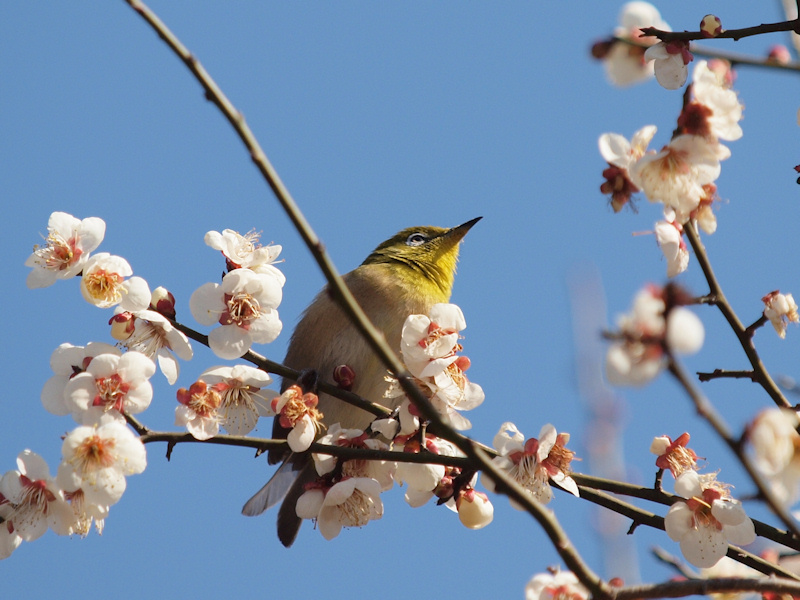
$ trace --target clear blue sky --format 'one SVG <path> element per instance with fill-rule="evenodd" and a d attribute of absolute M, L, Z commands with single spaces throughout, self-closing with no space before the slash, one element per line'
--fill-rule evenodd
<path fill-rule="evenodd" d="M 655 148 L 667 142 L 681 104 L 681 92 L 667 92 L 652 82 L 626 90 L 612 88 L 588 52 L 591 42 L 611 32 L 620 6 L 613 2 L 531 3 L 302 3 L 160 0 L 151 6 L 198 57 L 245 117 L 342 272 L 355 267 L 378 243 L 403 227 L 425 224 L 451 226 L 483 215 L 464 243 L 453 299 L 466 314 L 465 353 L 473 360 L 471 378 L 482 385 L 488 399 L 471 415 L 474 437 L 489 443 L 502 421 L 512 420 L 530 437 L 546 422 L 573 434 L 572 443 L 588 472 L 595 449 L 586 443 L 591 419 L 578 392 L 568 283 L 595 274 L 603 283 L 607 302 L 580 297 L 578 310 L 613 320 L 645 282 L 664 282 L 666 267 L 652 237 L 630 235 L 651 228 L 661 213 L 643 199 L 637 212 L 612 213 L 599 191 L 604 164 L 597 151 L 597 136 L 609 130 L 629 136 L 644 124 L 658 125 Z M 217 277 L 222 265 L 202 237 L 210 229 L 262 230 L 264 240 L 283 244 L 287 282 L 280 311 L 287 332 L 324 281 L 230 128 L 181 63 L 124 2 L 92 1 L 65 3 L 9 3 L 0 24 L 0 170 L 6 227 L 2 239 L 4 391 L 0 397 L 0 471 L 12 469 L 17 452 L 29 447 L 57 466 L 61 437 L 73 423 L 46 413 L 38 400 L 52 350 L 62 342 L 108 341 L 109 314 L 84 303 L 75 280 L 43 290 L 26 290 L 24 261 L 54 210 L 104 218 L 109 226 L 101 250 L 124 256 L 152 286 L 167 285 L 178 298 L 179 318 L 193 326 L 187 299 L 196 287 Z M 495 523 L 480 532 L 467 531 L 445 508 L 409 509 L 398 488 L 385 495 L 385 518 L 328 543 L 307 523 L 294 547 L 286 551 L 275 538 L 273 514 L 250 520 L 239 515 L 241 504 L 266 480 L 271 469 L 248 450 L 180 445 L 167 463 L 163 445 L 149 445 L 147 471 L 129 479 L 126 495 L 112 510 L 103 535 L 80 540 L 46 535 L 0 564 L 3 588 L 10 597 L 164 596 L 205 598 L 259 595 L 286 598 L 376 596 L 395 598 L 434 589 L 445 598 L 519 598 L 528 577 L 559 561 L 532 520 L 495 498 Z M 720 178 L 719 231 L 704 240 L 725 292 L 746 323 L 759 317 L 761 296 L 774 289 L 800 294 L 796 238 L 799 190 L 791 167 L 800 162 L 797 76 L 741 69 L 736 86 L 745 105 L 744 137 L 733 144 Z M 650 483 L 655 469 L 647 450 L 653 435 L 692 432 L 697 452 L 734 485 L 742 476 L 672 382 L 663 377 L 646 389 L 621 393 L 618 414 L 628 481 Z M 705 11 L 715 11 L 729 29 L 782 19 L 775 2 L 745 11 L 745 4 L 673 2 L 660 7 L 674 29 L 695 29 Z M 591 565 L 607 577 L 597 530 L 601 519 L 589 504 L 559 493 L 552 506 Z M 702 352 L 688 361 L 689 369 L 745 368 L 744 358 L 715 310 L 699 309 L 709 337 Z M 768 400 L 748 383 L 718 382 L 703 387 L 736 427 Z M 793 328 L 783 343 L 767 329 L 757 334 L 758 346 L 773 373 L 799 374 L 800 330 Z M 141 420 L 154 429 L 174 430 L 175 390 L 156 374 L 156 399 Z M 639 530 L 634 537 L 644 580 L 665 579 L 671 574 L 646 555 L 653 543 L 678 552 L 664 534 Z M 181 386 L 219 360 L 198 346 L 193 362 L 182 364 Z M 773 36 L 718 46 L 758 54 L 784 38 Z M 706 291 L 694 258 L 681 280 L 698 294 Z M 259 350 L 274 360 L 282 360 L 288 335 Z M 599 331 L 588 327 L 578 335 L 591 346 Z M 269 436 L 266 420 L 256 434 Z"/>

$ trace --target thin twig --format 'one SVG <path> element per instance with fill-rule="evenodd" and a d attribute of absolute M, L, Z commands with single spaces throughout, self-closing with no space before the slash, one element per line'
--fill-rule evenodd
<path fill-rule="evenodd" d="M 746 28 L 725 30 L 713 38 L 716 39 L 732 39 L 736 41 L 743 38 L 763 34 L 781 32 L 792 32 L 798 30 L 798 20 L 792 20 L 775 23 L 763 24 Z M 666 31 L 660 30 L 654 27 L 641 28 L 642 36 L 653 36 L 665 42 L 703 40 L 708 39 L 706 35 L 699 31 L 692 32 L 686 31 L 680 32 Z"/>
<path fill-rule="evenodd" d="M 683 388 L 694 403 L 697 413 L 708 422 L 720 438 L 728 445 L 750 477 L 757 489 L 761 498 L 794 536 L 800 539 L 800 531 L 796 522 L 773 493 L 771 487 L 764 479 L 745 452 L 742 444 L 733 437 L 728 427 L 709 401 L 699 392 L 681 366 L 673 357 L 668 356 L 668 370 Z"/>
<path fill-rule="evenodd" d="M 784 396 L 768 372 L 760 358 L 753 343 L 752 336 L 741 322 L 726 298 L 710 264 L 705 248 L 701 241 L 692 221 L 688 221 L 684 226 L 684 232 L 691 245 L 709 286 L 710 293 L 715 299 L 714 305 L 718 308 L 725 318 L 739 341 L 755 373 L 755 381 L 764 388 L 775 404 L 781 407 L 790 407 L 791 405 Z"/>

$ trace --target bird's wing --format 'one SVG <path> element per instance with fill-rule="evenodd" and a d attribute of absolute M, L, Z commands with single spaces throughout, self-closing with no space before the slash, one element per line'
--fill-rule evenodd
<path fill-rule="evenodd" d="M 278 503 L 286 496 L 299 474 L 306 461 L 301 461 L 292 460 L 293 454 L 280 466 L 265 485 L 245 503 L 241 512 L 246 516 L 257 516 Z"/>

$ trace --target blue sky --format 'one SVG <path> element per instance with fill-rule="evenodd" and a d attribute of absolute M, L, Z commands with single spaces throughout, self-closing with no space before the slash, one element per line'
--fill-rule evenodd
<path fill-rule="evenodd" d="M 152 7 L 202 62 L 246 119 L 342 272 L 355 267 L 378 243 L 404 227 L 426 224 L 452 226 L 483 215 L 463 244 L 453 299 L 466 314 L 465 352 L 472 360 L 471 379 L 484 386 L 486 402 L 470 414 L 474 436 L 488 444 L 502 422 L 511 419 L 530 437 L 547 421 L 568 432 L 587 472 L 603 438 L 577 389 L 573 304 L 581 317 L 612 321 L 645 282 L 664 282 L 666 266 L 652 236 L 630 235 L 651 229 L 661 213 L 646 201 L 615 216 L 599 191 L 604 164 L 597 151 L 597 136 L 611 130 L 628 136 L 647 123 L 659 126 L 653 147 L 667 143 L 682 97 L 650 83 L 623 90 L 608 86 L 601 66 L 589 59 L 589 44 L 613 30 L 620 3 L 325 3 L 153 1 Z M 0 398 L 0 472 L 14 468 L 16 454 L 27 447 L 58 464 L 61 437 L 73 423 L 46 413 L 38 400 L 52 350 L 63 342 L 108 341 L 108 313 L 84 303 L 75 280 L 34 292 L 26 289 L 24 261 L 55 209 L 108 221 L 102 250 L 124 256 L 152 286 L 165 285 L 178 297 L 179 319 L 196 327 L 187 308 L 190 293 L 222 270 L 217 253 L 202 243 L 206 230 L 261 230 L 264 240 L 282 244 L 286 282 L 280 313 L 287 333 L 259 352 L 280 361 L 292 326 L 324 280 L 228 125 L 181 63 L 123 1 L 78 3 L 14 3 L 6 7 L 0 29 L 0 155 L 6 225 L 3 247 L 5 391 Z M 268 478 L 271 469 L 248 450 L 183 445 L 166 462 L 163 446 L 150 445 L 147 471 L 130 479 L 123 501 L 113 507 L 104 534 L 81 540 L 46 535 L 0 564 L 0 576 L 11 595 L 85 597 L 88 585 L 127 599 L 151 593 L 202 598 L 258 594 L 292 598 L 381 594 L 391 599 L 427 589 L 462 598 L 521 597 L 526 580 L 559 560 L 531 519 L 495 498 L 495 522 L 483 531 L 468 531 L 444 508 L 409 509 L 397 488 L 385 496 L 386 517 L 328 543 L 307 523 L 290 551 L 275 539 L 273 514 L 250 520 L 239 515 L 241 504 Z M 796 251 L 798 134 L 798 85 L 794 75 L 741 69 L 736 86 L 746 107 L 743 136 L 722 168 L 718 232 L 703 239 L 728 298 L 745 322 L 757 320 L 761 296 L 774 289 L 800 293 Z M 647 449 L 653 435 L 692 432 L 697 452 L 744 496 L 752 490 L 674 384 L 663 376 L 647 389 L 616 391 L 613 420 L 623 433 L 611 441 L 625 462 L 628 481 L 650 483 L 655 469 Z M 627 551 L 604 549 L 597 532 L 608 523 L 586 503 L 560 493 L 551 505 L 593 568 L 610 577 L 603 559 Z M 754 9 L 725 2 L 672 2 L 661 12 L 674 29 L 694 29 L 705 12 L 715 12 L 729 29 L 782 19 L 775 2 Z M 717 312 L 702 307 L 707 345 L 687 363 L 692 371 L 745 367 L 745 359 Z M 753 385 L 717 381 L 703 388 L 737 428 L 769 401 Z M 798 330 L 793 328 L 784 342 L 766 329 L 755 340 L 772 373 L 798 375 Z M 155 375 L 156 399 L 141 420 L 154 429 L 173 430 L 175 391 Z M 633 539 L 644 581 L 671 576 L 646 554 L 653 543 L 678 552 L 664 534 L 639 530 Z M 181 386 L 219 360 L 198 346 L 193 361 L 182 365 Z M 762 54 L 783 36 L 719 43 L 720 48 Z M 578 328 L 579 347 L 598 352 L 598 325 Z M 706 291 L 695 260 L 680 280 L 698 294 Z M 592 281 L 602 282 L 603 296 L 569 295 Z M 266 420 L 256 434 L 269 436 Z"/>

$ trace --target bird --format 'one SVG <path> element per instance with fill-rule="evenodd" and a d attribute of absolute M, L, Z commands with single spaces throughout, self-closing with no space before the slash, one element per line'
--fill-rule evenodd
<path fill-rule="evenodd" d="M 384 336 L 390 347 L 400 349 L 402 327 L 410 314 L 427 314 L 433 305 L 450 301 L 461 239 L 483 217 L 478 217 L 452 228 L 421 226 L 404 229 L 382 243 L 355 269 L 343 275 L 343 280 L 371 322 Z M 334 370 L 341 365 L 348 365 L 355 374 L 351 392 L 392 409 L 401 403 L 402 397 L 390 400 L 382 398 L 388 387 L 386 368 L 325 288 L 316 297 L 302 315 L 291 337 L 284 365 L 305 374 L 311 373 L 319 381 L 334 383 Z M 304 486 L 317 477 L 309 453 L 292 453 L 288 450 L 271 450 L 268 456 L 269 464 L 284 461 L 271 478 L 243 507 L 242 513 L 247 516 L 256 516 L 283 500 L 278 513 L 278 538 L 288 548 L 295 540 L 302 522 L 295 512 L 296 501 L 305 491 Z M 337 422 L 344 428 L 365 429 L 374 418 L 372 414 L 325 394 L 320 394 L 318 408 L 323 414 L 323 423 L 327 426 Z M 273 424 L 273 438 L 285 438 L 287 432 L 275 417 Z M 281 388 L 283 392 L 295 382 L 284 377 Z"/>

